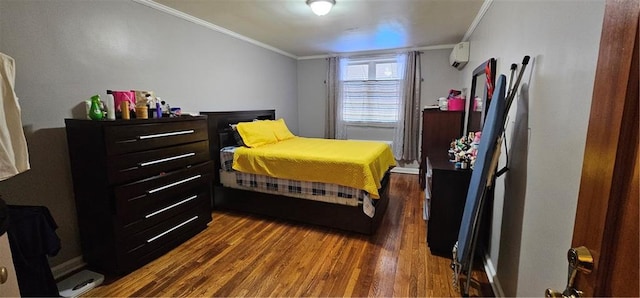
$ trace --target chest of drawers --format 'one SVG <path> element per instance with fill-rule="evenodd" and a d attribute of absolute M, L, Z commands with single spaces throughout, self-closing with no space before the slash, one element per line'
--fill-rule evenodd
<path fill-rule="evenodd" d="M 129 272 L 160 256 L 204 229 L 211 220 L 211 183 L 214 173 L 209 154 L 206 117 L 180 117 L 173 118 L 97 121 L 74 119 L 65 119 L 77 214 L 84 260 L 92 268 L 105 272 L 120 274 Z"/>
<path fill-rule="evenodd" d="M 430 217 L 427 226 L 427 242 L 432 254 L 451 258 L 451 250 L 458 238 L 458 234 L 464 210 L 467 192 L 472 172 L 468 170 L 455 169 L 454 163 L 449 162 L 445 154 L 430 156 L 428 159 L 428 163 L 431 167 L 432 174 L 430 186 Z"/>
<path fill-rule="evenodd" d="M 464 121 L 464 112 L 452 111 L 442 111 L 438 109 L 424 109 L 422 113 L 421 155 L 420 160 L 419 182 L 423 190 L 426 186 L 425 173 L 427 166 L 427 157 L 441 154 L 446 155 L 450 145 L 451 141 L 462 136 Z"/>

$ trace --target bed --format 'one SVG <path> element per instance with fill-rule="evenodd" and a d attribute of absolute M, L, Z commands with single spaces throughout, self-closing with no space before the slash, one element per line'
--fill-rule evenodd
<path fill-rule="evenodd" d="M 250 110 L 246 111 L 199 112 L 208 117 L 208 123 L 210 154 L 215 166 L 214 193 L 212 205 L 215 210 L 230 210 L 262 215 L 316 225 L 367 234 L 374 234 L 386 211 L 389 198 L 389 170 L 385 169 L 376 184 L 380 187 L 371 193 L 360 190 L 346 194 L 343 186 L 324 186 L 320 187 L 324 194 L 334 187 L 340 195 L 329 195 L 326 199 L 315 195 L 317 191 L 316 183 L 290 180 L 273 182 L 272 177 L 250 174 L 250 176 L 257 176 L 258 181 L 266 180 L 265 183 L 251 182 L 247 185 L 228 185 L 235 180 L 247 180 L 234 175 L 243 175 L 234 172 L 229 169 L 231 163 L 228 156 L 233 156 L 233 147 L 237 146 L 237 141 L 230 126 L 242 122 L 250 122 L 256 120 L 275 120 L 275 110 Z M 265 190 L 254 188 L 255 184 L 276 185 L 284 185 L 290 189 L 292 184 L 299 188 L 312 190 L 314 199 L 306 198 L 302 195 Z M 366 215 L 362 204 L 367 206 L 370 201 L 375 211 Z M 369 196 L 362 199 L 362 192 Z M 224 148 L 228 152 L 220 152 Z M 310 184 L 305 188 L 304 183 Z"/>

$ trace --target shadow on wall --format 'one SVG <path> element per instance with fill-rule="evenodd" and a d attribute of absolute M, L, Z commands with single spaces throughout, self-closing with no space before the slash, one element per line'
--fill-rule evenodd
<path fill-rule="evenodd" d="M 509 170 L 506 174 L 505 181 L 505 188 L 499 250 L 500 254 L 498 262 L 497 275 L 504 294 L 508 297 L 514 297 L 517 292 L 517 288 L 523 219 L 526 192 L 527 170 L 527 161 L 529 137 L 528 119 L 529 107 L 528 83 L 521 86 L 520 96 L 517 100 L 517 111 L 514 129 L 511 138 L 511 145 L 509 149 Z"/>
<path fill-rule="evenodd" d="M 87 117 L 87 107 L 86 102 L 82 101 L 79 103 L 71 109 L 72 117 L 72 118 L 77 119 L 86 119 Z"/>
<path fill-rule="evenodd" d="M 50 263 L 54 266 L 81 255 L 79 244 L 79 235 L 68 152 L 65 128 L 47 128 L 34 131 L 32 126 L 24 126 L 24 130 L 29 152 L 29 157 L 31 169 L 4 181 L 0 182 L 0 192 L 7 204 L 44 206 L 49 209 L 58 226 L 56 232 L 61 239 L 62 249 L 57 256 L 50 259 Z"/>

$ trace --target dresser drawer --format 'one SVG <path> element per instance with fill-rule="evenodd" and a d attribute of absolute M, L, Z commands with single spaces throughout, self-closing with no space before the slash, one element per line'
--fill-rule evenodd
<path fill-rule="evenodd" d="M 195 210 L 200 207 L 210 212 L 211 210 L 210 206 L 211 196 L 210 187 L 207 183 L 206 185 L 200 185 L 191 189 L 184 190 L 182 194 L 175 196 L 156 197 L 150 205 L 144 204 L 134 205 L 134 208 L 128 208 L 120 213 L 116 221 L 116 230 L 120 231 L 120 235 L 125 236 L 148 228 L 152 226 L 163 222 L 169 218 L 188 210 Z"/>
<path fill-rule="evenodd" d="M 147 150 L 179 144 L 208 140 L 208 134 L 206 121 L 199 120 L 197 121 L 189 121 L 127 125 L 109 126 L 105 127 L 105 139 L 107 155 L 114 155 Z"/>
<path fill-rule="evenodd" d="M 201 163 L 210 159 L 209 154 L 209 146 L 208 141 L 201 141 L 199 142 L 145 151 L 130 153 L 111 158 L 108 162 L 108 169 L 109 183 L 114 184 L 121 183 L 148 177 L 157 175 L 163 172 L 169 172 L 190 165 Z"/>
<path fill-rule="evenodd" d="M 189 211 L 182 213 L 170 218 L 163 222 L 148 229 L 121 238 L 116 244 L 119 249 L 118 258 L 122 262 L 137 267 L 138 264 L 143 264 L 149 261 L 144 259 L 151 255 L 152 259 L 168 251 L 201 230 L 210 220 L 210 213 L 200 209 L 199 212 Z"/>
<path fill-rule="evenodd" d="M 187 191 L 202 185 L 210 183 L 213 171 L 212 161 L 201 164 L 195 165 L 191 167 L 131 183 L 114 187 L 115 203 L 115 213 L 119 216 L 127 216 L 127 213 L 135 210 L 138 212 L 153 212 L 156 203 L 159 198 L 181 196 Z"/>

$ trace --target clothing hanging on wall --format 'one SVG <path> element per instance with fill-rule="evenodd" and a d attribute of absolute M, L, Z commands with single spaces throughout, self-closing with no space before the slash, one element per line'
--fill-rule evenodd
<path fill-rule="evenodd" d="M 55 297 L 59 295 L 57 287 L 48 262 L 48 256 L 55 256 L 61 250 L 61 241 L 55 231 L 58 227 L 55 221 L 47 208 L 43 206 L 30 206 L 8 205 L 9 220 L 8 235 L 14 265 L 21 296 L 26 297 Z"/>
<path fill-rule="evenodd" d="M 15 82 L 15 60 L 10 56 L 0 53 L 0 153 L 0 181 L 7 179 L 13 176 L 30 169 L 27 146 L 21 120 L 21 112 L 17 97 L 14 90 Z"/>

